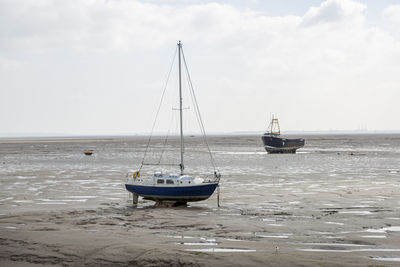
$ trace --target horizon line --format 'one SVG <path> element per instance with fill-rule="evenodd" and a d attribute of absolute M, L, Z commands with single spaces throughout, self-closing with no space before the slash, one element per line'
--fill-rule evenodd
<path fill-rule="evenodd" d="M 0 133 L 0 139 L 10 139 L 17 138 L 15 139 L 32 138 L 79 138 L 102 137 L 129 137 L 150 136 L 150 133 L 146 132 L 139 132 L 135 133 L 116 133 L 94 134 L 68 133 Z M 345 134 L 400 134 L 400 130 L 291 130 L 287 131 L 281 131 L 282 134 L 296 135 L 301 134 Z M 208 136 L 229 135 L 261 135 L 266 131 L 216 131 L 207 133 Z M 153 134 L 153 136 L 163 136 L 167 134 L 166 132 L 158 132 Z M 189 132 L 184 135 L 192 135 L 197 136 L 202 134 L 199 132 Z M 168 134 L 171 136 L 179 136 L 179 134 Z"/>

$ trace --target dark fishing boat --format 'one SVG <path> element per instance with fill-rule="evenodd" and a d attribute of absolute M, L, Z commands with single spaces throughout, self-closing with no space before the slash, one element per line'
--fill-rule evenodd
<path fill-rule="evenodd" d="M 305 142 L 304 138 L 296 139 L 292 139 L 282 138 L 280 135 L 280 128 L 279 123 L 277 118 L 272 118 L 271 122 L 266 132 L 262 137 L 263 144 L 267 152 L 271 154 L 286 153 L 296 153 L 296 150 L 304 146 Z"/>
<path fill-rule="evenodd" d="M 158 202 L 172 202 L 176 205 L 181 205 L 189 202 L 205 200 L 209 198 L 219 186 L 220 174 L 215 164 L 209 147 L 207 142 L 204 128 L 191 82 L 189 84 L 189 89 L 191 93 L 193 104 L 198 116 L 201 132 L 211 158 L 211 162 L 213 166 L 213 173 L 211 170 L 209 175 L 202 176 L 189 174 L 184 171 L 185 167 L 184 162 L 183 115 L 182 97 L 181 66 L 181 58 L 183 61 L 187 76 L 190 79 L 185 59 L 182 48 L 182 44 L 179 40 L 178 45 L 179 87 L 179 98 L 180 138 L 180 162 L 175 164 L 165 164 L 161 163 L 161 156 L 159 161 L 154 163 L 145 161 L 147 151 L 152 135 L 150 135 L 147 148 L 141 164 L 138 170 L 127 174 L 128 180 L 125 186 L 128 191 L 133 194 L 133 203 L 137 204 L 139 195 L 140 197 Z M 155 166 L 165 166 L 180 168 L 180 172 L 178 175 L 176 170 L 172 172 L 164 171 L 157 171 L 152 175 L 147 175 L 143 168 L 149 165 Z"/>
<path fill-rule="evenodd" d="M 94 152 L 94 150 L 84 150 L 83 153 L 88 156 L 92 155 Z"/>

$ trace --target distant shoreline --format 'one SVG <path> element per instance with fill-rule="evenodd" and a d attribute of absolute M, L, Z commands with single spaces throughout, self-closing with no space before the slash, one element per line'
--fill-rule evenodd
<path fill-rule="evenodd" d="M 143 138 L 148 138 L 150 134 L 133 134 L 131 135 L 57 135 L 27 136 L 0 136 L 0 143 L 17 142 L 35 142 L 39 141 L 52 142 L 64 142 L 66 141 L 73 142 L 108 141 L 120 139 Z M 319 135 L 324 136 L 328 135 L 332 136 L 339 135 L 400 135 L 400 131 L 364 131 L 362 132 L 356 131 L 288 131 L 286 132 L 282 132 L 282 135 L 307 136 L 317 136 Z M 230 132 L 226 133 L 214 133 L 208 134 L 209 137 L 228 136 L 258 136 L 263 134 L 263 132 Z M 200 133 L 188 133 L 186 137 L 200 137 Z M 153 137 L 162 137 L 166 135 L 165 133 L 153 134 Z M 179 135 L 169 135 L 174 137 Z"/>

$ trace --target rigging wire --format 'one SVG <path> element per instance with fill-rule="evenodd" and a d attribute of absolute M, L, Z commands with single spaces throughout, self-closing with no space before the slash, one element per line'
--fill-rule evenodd
<path fill-rule="evenodd" d="M 200 129 L 205 146 L 206 145 L 211 161 L 214 170 L 214 174 L 217 175 L 219 172 L 218 168 L 212 155 L 210 147 L 208 143 L 206 133 L 200 112 L 193 86 L 190 76 L 186 60 L 182 49 L 181 51 L 184 64 L 185 67 L 189 90 L 194 106 L 195 113 Z M 140 166 L 139 171 L 142 169 L 143 165 L 150 165 L 144 162 L 147 155 L 151 140 L 153 136 L 154 130 L 160 111 L 164 98 L 167 87 L 175 61 L 176 55 L 179 48 L 177 48 L 174 53 L 170 69 L 169 70 L 166 82 L 164 86 L 163 91 L 158 107 L 152 127 L 150 135 L 148 140 L 143 158 Z M 149 164 L 152 165 L 159 165 L 163 156 L 168 139 L 170 131 L 170 126 L 164 143 L 163 149 L 160 156 L 158 164 Z M 220 176 L 215 176 L 219 178 Z"/>
<path fill-rule="evenodd" d="M 168 73 L 166 82 L 164 86 L 163 91 L 159 104 L 155 117 L 152 127 L 151 131 L 147 144 L 143 158 L 140 166 L 139 171 L 142 169 L 148 150 L 153 134 L 154 130 L 161 107 L 165 94 L 170 77 L 174 64 L 178 49 L 179 48 L 175 49 L 174 55 L 172 61 L 171 66 Z"/>
<path fill-rule="evenodd" d="M 158 161 L 158 164 L 160 164 L 164 153 L 166 149 L 166 145 L 168 140 L 171 129 L 171 126 L 173 123 L 174 116 L 172 116 L 170 122 L 168 129 L 168 131 L 165 137 L 165 139 L 162 149 L 161 154 Z"/>
<path fill-rule="evenodd" d="M 182 53 L 184 65 L 185 66 L 186 74 L 189 86 L 189 91 L 192 97 L 192 100 L 195 106 L 195 111 L 196 117 L 198 121 L 202 135 L 204 143 L 205 143 L 207 148 L 210 155 L 212 166 L 213 164 L 214 171 L 219 171 L 216 165 L 215 161 L 213 157 L 208 143 L 206 134 L 203 122 L 201 116 L 196 96 L 194 90 L 192 82 L 190 76 L 187 64 L 184 53 L 182 48 Z"/>

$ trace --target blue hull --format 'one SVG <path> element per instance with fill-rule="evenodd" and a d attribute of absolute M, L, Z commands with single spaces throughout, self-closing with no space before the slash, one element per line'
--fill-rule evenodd
<path fill-rule="evenodd" d="M 214 184 L 209 184 L 194 186 L 168 187 L 145 186 L 139 185 L 125 184 L 126 189 L 130 192 L 141 196 L 146 199 L 157 201 L 171 201 L 188 202 L 199 201 L 207 199 L 212 195 L 219 183 L 212 183 Z"/>

